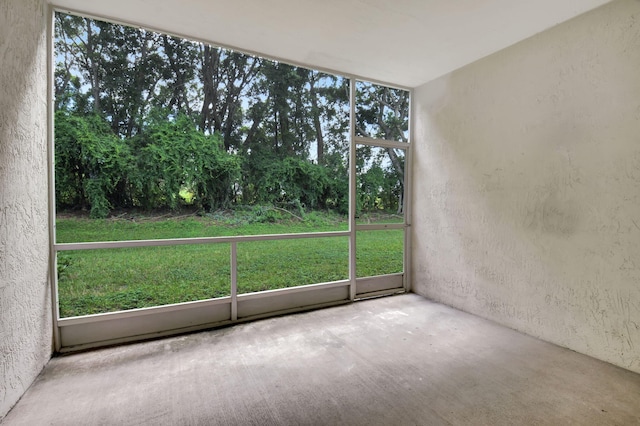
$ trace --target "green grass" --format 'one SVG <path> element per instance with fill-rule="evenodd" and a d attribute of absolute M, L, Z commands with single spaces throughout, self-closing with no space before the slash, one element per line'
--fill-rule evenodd
<path fill-rule="evenodd" d="M 59 297 L 61 317 L 67 317 L 178 303 L 226 296 L 230 295 L 230 243 L 217 244 L 68 251 L 58 253 Z M 133 217 L 99 220 L 68 216 L 57 219 L 57 242 L 106 241 L 190 237 L 270 234 L 345 230 L 349 227 L 343 217 L 314 212 L 305 215 L 303 220 L 283 215 L 279 217 L 255 220 L 256 215 L 221 214 L 202 217 Z M 238 271 L 238 293 L 244 293 L 348 279 L 348 237 L 343 237 L 247 242 L 238 243 L 237 253 Z M 401 272 L 403 239 L 401 230 L 359 231 L 357 235 L 357 273 L 359 277 Z"/>
<path fill-rule="evenodd" d="M 307 213 L 302 220 L 280 211 L 264 208 L 255 208 L 247 211 L 223 212 L 200 216 L 192 214 L 181 216 L 148 216 L 128 214 L 106 219 L 91 219 L 85 216 L 59 215 L 56 221 L 56 241 L 60 243 L 106 241 L 159 239 L 273 234 L 336 231 L 348 230 L 348 223 L 343 216 L 319 212 Z"/>

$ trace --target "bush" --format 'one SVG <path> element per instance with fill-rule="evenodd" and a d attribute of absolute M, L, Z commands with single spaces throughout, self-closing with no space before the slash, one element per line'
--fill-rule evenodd
<path fill-rule="evenodd" d="M 260 203 L 287 206 L 295 206 L 297 211 L 303 211 L 307 209 L 325 208 L 331 186 L 327 168 L 310 162 L 293 157 L 287 157 L 283 159 L 258 154 L 250 156 L 245 165 L 245 169 L 243 185 L 243 196 L 249 203 Z"/>
<path fill-rule="evenodd" d="M 165 121 L 152 124 L 139 139 L 138 144 L 142 146 L 137 170 L 144 171 L 144 175 L 138 175 L 137 180 L 142 204 L 149 208 L 168 207 L 175 210 L 181 201 L 180 192 L 186 190 L 192 194 L 191 202 L 201 209 L 210 211 L 229 206 L 234 196 L 233 189 L 240 176 L 240 162 L 239 158 L 224 151 L 224 146 L 218 135 L 205 135 L 199 131 L 191 120 L 186 115 L 179 115 L 175 121 Z"/>
<path fill-rule="evenodd" d="M 117 188 L 129 176 L 133 163 L 133 157 L 127 144 L 113 134 L 106 121 L 96 114 L 83 115 L 73 114 L 57 111 L 55 118 L 55 161 L 56 199 L 58 207 L 90 208 L 91 217 L 98 218 L 106 217 L 112 207 L 110 200 L 117 196 Z"/>

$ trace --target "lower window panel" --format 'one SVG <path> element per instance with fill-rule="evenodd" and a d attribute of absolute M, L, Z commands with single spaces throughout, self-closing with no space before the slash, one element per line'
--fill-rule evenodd
<path fill-rule="evenodd" d="M 230 245 L 225 243 L 204 245 L 184 245 L 164 247 L 146 247 L 68 251 L 57 252 L 59 310 L 62 318 L 104 313 L 223 297 L 230 295 Z"/>
<path fill-rule="evenodd" d="M 348 237 L 315 238 L 265 241 L 254 241 L 238 243 L 237 253 L 238 275 L 238 293 L 241 294 L 292 287 L 303 285 L 338 281 L 348 279 Z"/>
<path fill-rule="evenodd" d="M 358 278 L 381 275 L 401 273 L 404 271 L 404 229 L 391 229 L 389 230 L 374 230 L 358 231 L 356 234 L 356 272 Z"/>

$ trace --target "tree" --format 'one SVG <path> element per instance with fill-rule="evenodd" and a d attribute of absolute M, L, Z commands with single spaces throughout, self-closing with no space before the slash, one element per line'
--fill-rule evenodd
<path fill-rule="evenodd" d="M 160 91 L 157 97 L 159 106 L 167 109 L 174 116 L 181 112 L 193 117 L 195 104 L 198 98 L 197 91 L 198 84 L 197 79 L 197 63 L 200 53 L 199 44 L 187 40 L 166 35 L 161 35 L 162 45 L 168 64 L 162 75 L 163 82 L 159 82 Z"/>
<path fill-rule="evenodd" d="M 113 208 L 177 208 L 186 204 L 180 192 L 188 191 L 194 196 L 193 207 L 206 210 L 231 206 L 235 203 L 297 203 L 312 208 L 335 208 L 345 213 L 348 202 L 348 179 L 349 81 L 345 78 L 148 31 L 56 12 L 56 34 L 55 109 L 61 113 L 60 134 L 60 161 L 71 169 L 60 173 L 62 205 L 78 203 L 87 208 L 100 201 L 100 215 Z M 358 83 L 358 135 L 406 141 L 408 92 L 365 83 Z M 358 150 L 359 173 L 369 173 L 362 181 L 372 208 L 400 208 L 405 161 L 393 149 L 382 151 Z M 112 169 L 99 166 L 104 159 L 118 164 L 120 176 L 111 175 Z M 88 181 L 94 194 L 103 193 L 104 199 L 87 196 Z M 74 124 L 89 136 L 83 137 L 70 127 Z M 122 153 L 121 161 L 110 156 Z M 96 176 L 108 176 L 105 180 L 96 180 Z"/>
<path fill-rule="evenodd" d="M 98 218 L 106 217 L 113 206 L 112 200 L 117 196 L 116 187 L 130 175 L 133 164 L 133 157 L 126 143 L 112 133 L 107 123 L 99 115 L 92 113 L 87 115 L 69 114 L 63 111 L 57 111 L 55 118 L 55 152 L 56 198 L 58 207 L 78 207 L 90 210 L 91 217 Z"/>
<path fill-rule="evenodd" d="M 357 86 L 357 98 L 356 131 L 360 136 L 405 142 L 407 142 L 407 138 L 409 110 L 409 93 L 406 91 L 373 84 L 360 82 Z M 404 158 L 398 155 L 394 148 L 384 148 L 392 169 L 386 172 L 390 181 L 397 180 L 399 188 L 393 188 L 398 197 L 397 213 L 401 215 L 403 206 L 402 197 L 404 190 Z M 389 190 L 398 185 L 389 185 Z"/>
<path fill-rule="evenodd" d="M 55 89 L 56 99 L 60 102 L 69 102 L 68 97 L 64 96 L 65 92 L 72 91 L 74 86 L 77 90 L 84 84 L 89 86 L 88 96 L 79 96 L 78 90 L 72 106 L 77 110 L 83 109 L 88 112 L 88 108 L 95 113 L 100 113 L 101 109 L 100 94 L 100 88 L 104 71 L 100 66 L 103 60 L 100 40 L 101 27 L 92 19 L 59 13 L 55 14 L 56 51 L 63 60 L 57 62 L 56 70 Z M 81 77 L 82 84 L 76 84 Z M 75 79 L 75 84 L 69 86 Z"/>
<path fill-rule="evenodd" d="M 180 113 L 174 121 L 153 122 L 141 135 L 139 144 L 142 148 L 137 170 L 144 170 L 144 176 L 140 176 L 141 203 L 148 208 L 168 207 L 172 209 L 178 208 L 183 201 L 180 195 L 183 190 L 191 193 L 193 201 L 198 208 L 204 210 L 213 210 L 223 207 L 229 207 L 234 198 L 234 188 L 240 177 L 240 159 L 224 150 L 223 143 L 218 135 L 205 135 L 197 129 L 190 117 Z"/>
<path fill-rule="evenodd" d="M 241 105 L 241 99 L 246 96 L 252 87 L 261 67 L 261 60 L 244 54 L 217 48 L 207 45 L 201 45 L 200 50 L 201 71 L 200 75 L 203 98 L 200 120 L 201 129 L 208 134 L 218 133 L 223 136 L 225 149 L 238 148 L 240 141 L 239 129 L 243 121 Z"/>

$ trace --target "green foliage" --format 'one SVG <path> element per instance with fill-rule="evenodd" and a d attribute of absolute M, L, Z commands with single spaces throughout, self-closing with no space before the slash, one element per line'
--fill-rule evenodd
<path fill-rule="evenodd" d="M 68 254 L 64 253 L 58 253 L 56 264 L 57 268 L 57 275 L 58 281 L 67 277 L 67 269 L 71 264 L 71 260 Z"/>
<path fill-rule="evenodd" d="M 70 262 L 65 276 L 59 280 L 59 302 L 62 316 L 74 316 L 153 306 L 218 297 L 228 295 L 229 269 L 229 248 L 223 244 L 211 246 L 190 246 L 79 251 L 66 253 Z"/>
<path fill-rule="evenodd" d="M 89 207 L 93 218 L 107 217 L 111 207 L 110 199 L 114 198 L 119 184 L 123 183 L 132 168 L 133 157 L 129 148 L 124 141 L 114 136 L 105 120 L 94 114 L 85 115 L 69 114 L 59 110 L 55 116 L 55 149 L 56 197 L 58 208 L 74 206 Z"/>
<path fill-rule="evenodd" d="M 370 211 L 380 208 L 379 195 L 384 183 L 384 170 L 378 165 L 374 165 L 367 170 L 367 172 L 359 176 L 358 182 L 359 186 L 358 196 L 358 210 Z"/>
<path fill-rule="evenodd" d="M 245 174 L 245 187 L 254 189 L 246 194 L 251 196 L 251 201 L 278 205 L 295 206 L 300 210 L 300 205 L 308 209 L 325 208 L 327 195 L 331 184 L 326 168 L 310 162 L 291 157 L 287 157 L 281 160 L 273 157 L 267 157 L 263 155 L 251 156 L 247 165 L 250 172 Z"/>
<path fill-rule="evenodd" d="M 287 209 L 301 216 L 313 208 L 348 213 L 349 79 L 145 30 L 57 12 L 55 16 L 56 193 L 58 209 L 87 209 L 96 218 L 107 217 L 111 212 L 141 208 L 146 210 L 177 209 L 187 205 L 206 213 L 239 205 L 265 204 Z M 358 201 L 359 210 L 401 211 L 404 175 L 403 159 L 392 149 L 357 149 Z M 356 82 L 356 124 L 357 135 L 406 141 L 408 122 L 408 92 L 365 82 Z M 263 216 L 278 220 L 276 210 L 268 210 Z"/>
<path fill-rule="evenodd" d="M 302 217 L 297 217 L 292 212 L 266 205 L 254 205 L 252 206 L 237 206 L 230 210 L 221 210 L 201 215 L 191 215 L 184 217 L 173 218 L 169 215 L 166 219 L 152 215 L 147 215 L 142 212 L 138 214 L 128 214 L 113 218 L 97 220 L 75 215 L 58 216 L 56 223 L 56 242 L 61 243 L 107 241 L 138 239 L 157 239 L 252 235 L 277 233 L 348 230 L 347 217 L 330 212 L 314 211 L 307 213 Z M 275 222 L 269 220 L 269 216 L 275 218 Z"/>
<path fill-rule="evenodd" d="M 357 208 L 358 212 L 371 212 L 380 211 L 391 212 L 398 211 L 401 207 L 403 188 L 402 176 L 392 170 L 385 169 L 378 164 L 373 164 L 365 172 L 358 175 L 357 181 L 358 189 Z"/>
<path fill-rule="evenodd" d="M 330 182 L 325 203 L 327 209 L 333 209 L 340 214 L 344 215 L 348 214 L 349 208 L 349 184 L 347 164 L 339 153 L 333 153 L 325 157 L 326 167 L 328 171 Z"/>
<path fill-rule="evenodd" d="M 144 176 L 140 174 L 137 180 L 140 191 L 139 197 L 142 205 L 148 208 L 168 207 L 175 210 L 184 198 L 180 197 L 180 191 L 187 190 L 191 195 L 191 200 L 197 207 L 208 211 L 229 206 L 234 196 L 234 186 L 240 177 L 240 158 L 224 151 L 222 142 L 217 135 L 205 135 L 197 130 L 193 122 L 186 116 L 181 114 L 173 121 L 165 121 L 152 123 L 139 138 L 137 143 L 141 147 L 137 170 L 144 171 Z"/>

